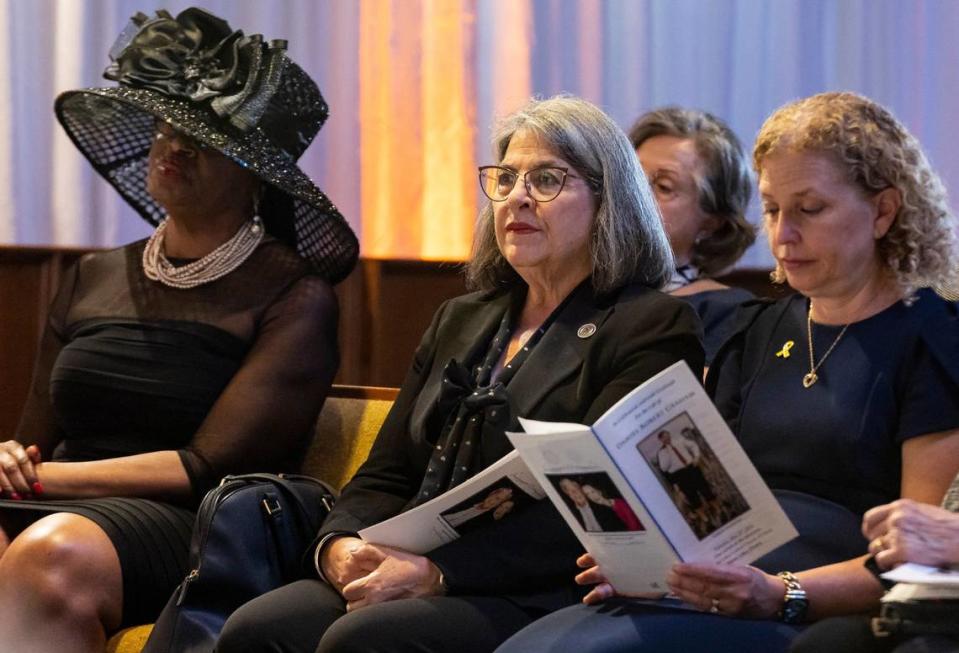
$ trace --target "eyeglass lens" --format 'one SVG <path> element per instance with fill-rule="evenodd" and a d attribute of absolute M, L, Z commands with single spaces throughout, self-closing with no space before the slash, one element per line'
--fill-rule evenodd
<path fill-rule="evenodd" d="M 552 200 L 559 194 L 563 187 L 567 173 L 563 168 L 549 167 L 541 167 L 526 172 L 523 176 L 528 192 L 534 200 L 543 202 Z M 480 175 L 481 187 L 488 198 L 494 201 L 504 201 L 512 190 L 520 176 L 517 172 L 508 169 L 495 166 L 482 168 Z"/>

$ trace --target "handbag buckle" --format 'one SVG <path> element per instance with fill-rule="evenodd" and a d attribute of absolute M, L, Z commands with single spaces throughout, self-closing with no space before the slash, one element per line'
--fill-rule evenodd
<path fill-rule="evenodd" d="M 879 617 L 873 617 L 870 621 L 870 626 L 874 637 L 881 638 L 889 637 L 892 633 L 886 629 L 886 621 Z"/>
<path fill-rule="evenodd" d="M 282 507 L 279 501 L 274 497 L 266 497 L 262 499 L 261 503 L 268 517 L 273 517 L 274 515 L 282 513 Z"/>

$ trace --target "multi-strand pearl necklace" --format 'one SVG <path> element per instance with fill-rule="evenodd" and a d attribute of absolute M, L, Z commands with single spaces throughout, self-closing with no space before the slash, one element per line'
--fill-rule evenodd
<path fill-rule="evenodd" d="M 257 216 L 239 228 L 235 235 L 205 256 L 193 262 L 180 266 L 175 266 L 169 261 L 164 253 L 164 243 L 167 220 L 162 221 L 148 241 L 143 252 L 142 263 L 145 275 L 150 279 L 175 288 L 188 289 L 214 281 L 230 273 L 242 264 L 253 252 L 263 239 L 264 230 Z"/>

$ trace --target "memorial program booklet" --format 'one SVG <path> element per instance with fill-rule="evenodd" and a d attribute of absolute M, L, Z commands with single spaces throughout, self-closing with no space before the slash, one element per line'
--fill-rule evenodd
<path fill-rule="evenodd" d="M 633 390 L 590 426 L 519 419 L 526 433 L 506 433 L 512 444 L 587 551 L 598 561 L 613 586 L 623 593 L 664 592 L 666 573 L 674 562 L 750 563 L 797 536 L 797 532 L 685 362 L 678 362 Z"/>
<path fill-rule="evenodd" d="M 534 501 L 543 499 L 545 495 L 539 484 L 515 450 L 479 473 L 437 497 L 397 516 L 361 530 L 358 534 L 365 541 L 402 549 L 417 554 L 422 554 L 458 538 L 463 534 L 490 522 L 507 519 L 521 519 L 523 509 Z"/>
<path fill-rule="evenodd" d="M 423 554 L 491 521 L 523 518 L 523 508 L 548 495 L 584 547 L 599 561 L 613 585 L 623 593 L 664 592 L 667 569 L 676 561 L 692 561 L 747 564 L 798 535 L 687 365 L 681 361 L 648 380 L 624 397 L 590 427 L 574 424 L 519 419 L 526 433 L 506 433 L 515 450 L 480 473 L 428 502 L 358 532 L 365 541 Z"/>

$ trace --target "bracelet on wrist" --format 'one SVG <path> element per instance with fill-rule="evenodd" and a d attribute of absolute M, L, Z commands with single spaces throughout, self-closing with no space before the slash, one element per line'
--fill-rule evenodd
<path fill-rule="evenodd" d="M 809 608 L 809 601 L 806 593 L 798 579 L 792 572 L 783 571 L 776 574 L 784 582 L 785 588 L 782 607 L 777 615 L 782 622 L 790 624 L 798 624 L 804 620 Z"/>

